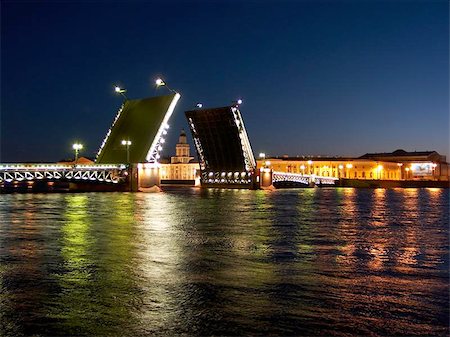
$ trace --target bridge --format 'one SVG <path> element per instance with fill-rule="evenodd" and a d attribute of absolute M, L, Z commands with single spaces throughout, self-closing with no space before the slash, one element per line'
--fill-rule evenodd
<path fill-rule="evenodd" d="M 255 188 L 256 178 L 256 163 L 250 143 L 238 105 L 207 109 L 197 109 L 185 112 L 189 125 L 199 159 L 200 169 L 200 181 L 202 186 L 207 187 L 250 188 Z"/>
<path fill-rule="evenodd" d="M 301 174 L 272 171 L 272 184 L 276 187 L 297 187 L 295 186 L 305 187 L 314 185 L 321 186 L 333 186 L 339 178 L 331 177 L 327 177 L 315 175 L 307 175 Z"/>
<path fill-rule="evenodd" d="M 144 190 L 160 184 L 159 171 L 159 161 L 169 127 L 168 122 L 180 97 L 179 93 L 174 92 L 169 95 L 131 100 L 126 99 L 119 109 L 98 151 L 95 165 L 21 164 L 0 164 L 0 190 L 19 184 L 29 184 L 46 182 L 50 184 L 61 182 L 77 184 L 101 184 L 124 185 L 128 191 Z M 248 188 L 252 189 L 274 185 L 276 187 L 290 186 L 335 185 L 336 178 L 280 172 L 274 172 L 267 168 L 258 169 L 238 104 L 219 108 L 197 109 L 185 112 L 199 159 L 200 169 L 200 182 L 203 187 Z"/>
<path fill-rule="evenodd" d="M 128 166 L 122 164 L 114 165 L 111 164 L 107 165 L 81 165 L 73 166 L 69 165 L 47 164 L 0 164 L 0 186 L 6 190 L 14 190 L 22 188 L 33 189 L 43 191 L 57 188 L 61 188 L 67 185 L 67 189 L 71 189 L 69 183 L 84 184 L 110 185 L 110 190 L 116 190 L 111 186 L 125 184 L 128 180 Z"/>
<path fill-rule="evenodd" d="M 52 181 L 92 181 L 110 183 L 114 184 L 126 181 L 128 173 L 127 166 L 122 164 L 118 165 L 79 165 L 75 166 L 51 164 L 2 164 L 0 167 L 0 182 L 6 182 L 37 181 L 41 180 Z"/>
<path fill-rule="evenodd" d="M 119 109 L 98 151 L 95 165 L 21 164 L 0 164 L 0 190 L 8 190 L 13 186 L 26 185 L 31 186 L 35 183 L 51 185 L 70 182 L 72 186 L 83 184 L 85 190 L 90 190 L 100 184 L 105 185 L 122 185 L 119 189 L 132 190 L 142 190 L 159 184 L 158 162 L 169 127 L 168 122 L 180 97 L 179 93 L 174 92 L 168 95 L 132 100 L 126 99 Z M 121 142 L 125 140 L 130 144 L 125 147 Z"/>

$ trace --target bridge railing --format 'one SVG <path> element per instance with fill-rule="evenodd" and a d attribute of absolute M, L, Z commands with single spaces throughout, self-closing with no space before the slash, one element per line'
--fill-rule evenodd
<path fill-rule="evenodd" d="M 272 176 L 272 183 L 283 182 L 287 182 L 300 183 L 305 185 L 309 185 L 313 183 L 317 185 L 334 185 L 339 178 L 332 177 L 328 177 L 313 175 L 307 175 L 295 173 L 289 173 L 285 172 L 273 171 Z"/>
<path fill-rule="evenodd" d="M 201 174 L 201 182 L 204 184 L 230 184 L 243 185 L 252 183 L 252 179 L 253 173 L 248 171 L 238 172 L 231 172 L 203 171 Z"/>
<path fill-rule="evenodd" d="M 69 165 L 53 164 L 0 164 L 0 182 L 4 182 L 46 180 L 53 181 L 58 180 L 63 181 L 93 181 L 111 183 L 117 183 L 125 181 L 128 173 L 127 166 L 122 164 L 114 165 L 104 164 L 106 165 L 77 165 L 73 166 Z"/>

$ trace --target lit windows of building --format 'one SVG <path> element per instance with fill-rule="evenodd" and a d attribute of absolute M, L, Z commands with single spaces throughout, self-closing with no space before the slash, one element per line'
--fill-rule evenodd
<path fill-rule="evenodd" d="M 170 162 L 171 163 L 161 164 L 160 174 L 161 184 L 175 184 L 194 185 L 197 173 L 199 170 L 199 163 L 193 161 L 195 158 L 190 156 L 190 146 L 187 142 L 187 137 L 185 132 L 183 129 L 180 134 L 178 143 L 176 144 L 175 155 L 171 157 Z"/>

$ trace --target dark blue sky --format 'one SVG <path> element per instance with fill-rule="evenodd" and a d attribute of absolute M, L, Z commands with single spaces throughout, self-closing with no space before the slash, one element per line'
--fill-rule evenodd
<path fill-rule="evenodd" d="M 117 82 L 127 87 L 130 99 L 155 95 L 154 80 L 159 74 L 183 95 L 171 121 L 171 138 L 165 155 L 171 155 L 180 129 L 188 127 L 183 113 L 199 101 L 210 107 L 227 105 L 239 96 L 243 98 L 242 112 L 255 154 L 263 151 L 270 155 L 343 155 L 358 156 L 368 152 L 384 152 L 402 148 L 406 150 L 435 150 L 449 156 L 449 10 L 447 1 L 275 1 L 140 2 L 72 1 L 33 2 L 1 1 L 1 161 L 55 161 L 72 155 L 71 144 L 77 139 L 85 145 L 85 154 L 94 156 L 122 100 L 113 94 L 112 86 Z"/>

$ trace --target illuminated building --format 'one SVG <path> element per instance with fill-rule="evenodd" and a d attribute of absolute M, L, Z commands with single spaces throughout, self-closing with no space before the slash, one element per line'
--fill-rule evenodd
<path fill-rule="evenodd" d="M 300 157 L 289 157 L 287 156 L 263 159 L 258 160 L 258 168 L 266 166 L 275 171 L 291 173 L 308 174 L 345 179 L 370 180 L 449 180 L 449 174 L 448 163 L 445 162 L 445 156 L 439 155 L 436 151 L 428 152 L 407 152 L 402 150 L 398 150 L 392 153 L 366 154 L 358 158 L 348 158 Z"/>
<path fill-rule="evenodd" d="M 360 157 L 360 158 L 390 162 L 395 162 L 399 164 L 401 171 L 402 179 L 409 180 L 449 180 L 449 165 L 446 161 L 446 157 L 435 151 L 408 152 L 400 149 L 390 153 L 368 153 Z"/>
<path fill-rule="evenodd" d="M 196 178 L 197 171 L 199 170 L 199 162 L 193 162 L 194 157 L 190 157 L 190 146 L 187 142 L 187 137 L 185 132 L 183 129 L 180 134 L 178 143 L 176 145 L 176 155 L 170 158 L 170 163 L 161 164 L 160 171 L 160 178 L 162 184 L 178 183 L 183 184 L 191 184 L 193 185 Z"/>
<path fill-rule="evenodd" d="M 397 163 L 384 162 L 349 158 L 299 158 L 286 157 L 282 158 L 271 158 L 268 160 L 258 160 L 258 167 L 264 166 L 264 163 L 275 171 L 291 173 L 296 173 L 310 175 L 310 174 L 319 176 L 352 179 L 370 179 L 397 180 L 401 180 L 401 171 Z"/>

